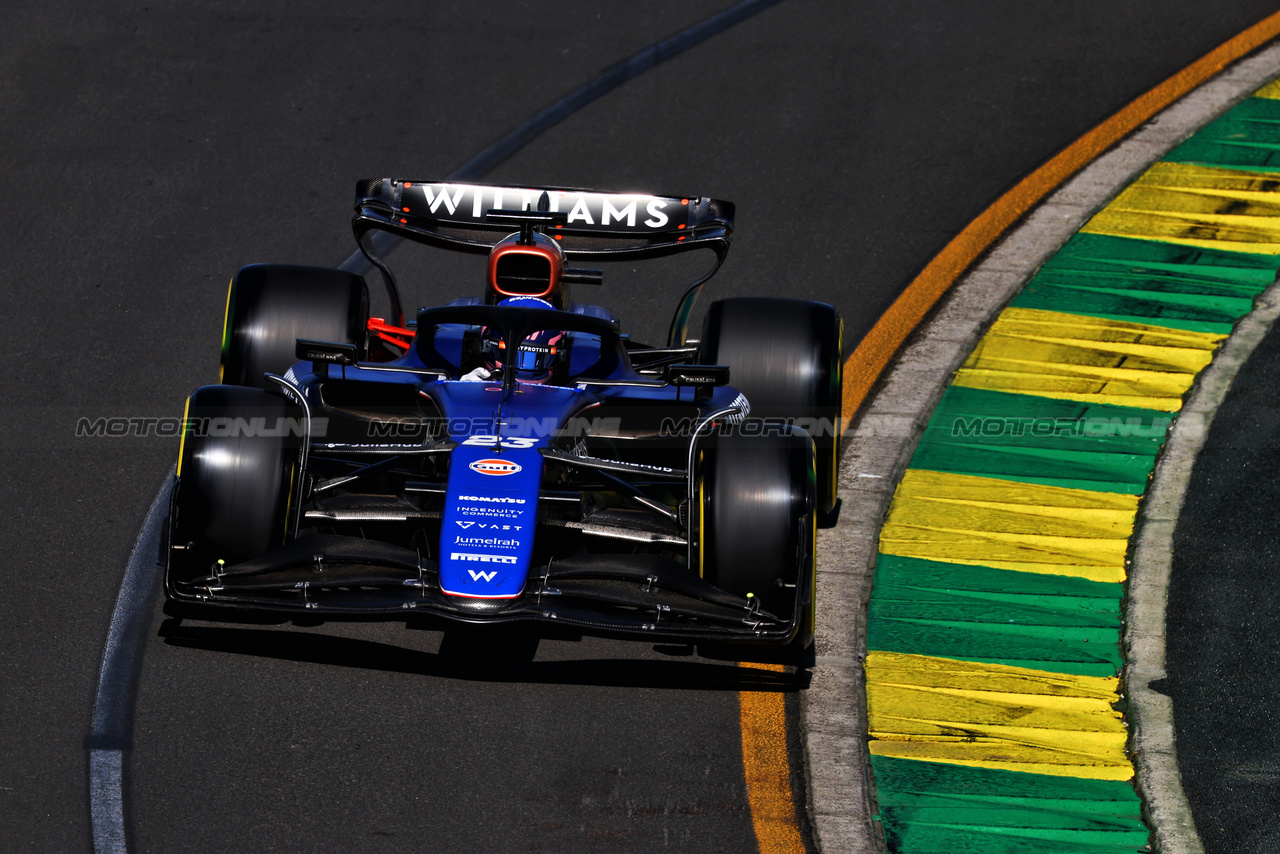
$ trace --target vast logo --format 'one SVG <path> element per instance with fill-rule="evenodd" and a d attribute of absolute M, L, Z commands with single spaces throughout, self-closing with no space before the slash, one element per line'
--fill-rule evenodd
<path fill-rule="evenodd" d="M 469 468 L 478 473 L 491 476 L 503 476 L 513 474 L 522 470 L 522 466 L 516 463 L 504 460 L 490 458 L 475 461 L 469 464 Z"/>

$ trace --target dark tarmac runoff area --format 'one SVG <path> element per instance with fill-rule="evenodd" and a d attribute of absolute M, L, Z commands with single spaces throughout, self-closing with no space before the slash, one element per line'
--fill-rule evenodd
<path fill-rule="evenodd" d="M 1196 463 L 1174 537 L 1173 567 L 1167 614 L 1167 679 L 1155 687 L 1173 698 L 1178 761 L 1194 820 L 1207 854 L 1271 854 L 1280 851 L 1280 680 L 1280 524 L 1276 523 L 1280 499 L 1280 403 L 1280 325 L 1271 330 L 1240 371 L 1211 426 L 1207 442 Z"/>
<path fill-rule="evenodd" d="M 268 261 L 336 267 L 354 250 L 349 217 L 358 178 L 440 179 L 609 67 L 732 6 L 729 0 L 663 0 L 642 4 L 490 2 L 485 3 L 198 0 L 188 3 L 54 1 L 6 5 L 0 64 L 0 331 L 6 344 L 0 384 L 0 852 L 92 852 L 89 748 L 107 747 L 123 757 L 122 807 L 129 851 L 758 851 L 744 776 L 740 697 L 749 692 L 784 694 L 793 743 L 801 681 L 637 642 L 547 641 L 520 678 L 456 672 L 439 662 L 440 633 L 381 623 L 233 625 L 167 623 L 156 588 L 144 607 L 135 681 L 116 686 L 121 726 L 107 745 L 90 743 L 99 670 L 118 592 L 141 526 L 178 453 L 173 436 L 76 436 L 81 418 L 175 418 L 195 387 L 216 381 L 227 282 L 241 264 Z M 1107 116 L 1276 9 L 1273 0 L 1034 3 L 1018 0 L 832 2 L 781 0 L 617 88 L 533 139 L 479 181 L 715 196 L 738 204 L 734 251 L 702 297 L 783 296 L 829 301 L 843 314 L 850 349 L 920 268 L 1005 190 Z M 1236 420 L 1258 439 L 1226 444 L 1268 476 L 1236 486 L 1230 461 L 1206 481 L 1215 491 L 1195 528 L 1222 529 L 1227 508 L 1241 508 L 1234 549 L 1261 577 L 1218 586 L 1190 611 L 1247 638 L 1241 613 L 1269 617 L 1260 556 L 1272 551 L 1269 494 L 1274 444 L 1258 413 L 1276 412 L 1267 400 Z M 1245 699 L 1273 693 L 1264 666 L 1202 692 L 1225 722 L 1199 728 L 1213 756 L 1234 755 L 1225 739 L 1256 723 L 1236 791 L 1273 794 L 1267 716 Z M 662 338 L 679 293 L 609 272 L 597 298 L 638 341 Z M 480 294 L 480 277 L 422 265 L 404 283 L 410 306 Z M 1253 827 L 1276 803 L 1234 798 L 1222 826 Z M 792 743 L 788 770 L 804 845 L 804 773 Z M 1221 552 L 1193 562 L 1198 573 L 1228 568 Z"/>

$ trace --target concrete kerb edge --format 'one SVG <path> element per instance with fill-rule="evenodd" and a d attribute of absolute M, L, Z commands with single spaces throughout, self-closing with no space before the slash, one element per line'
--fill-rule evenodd
<path fill-rule="evenodd" d="M 866 614 L 881 522 L 926 422 L 954 374 L 997 314 L 1044 263 L 1103 205 L 1164 154 L 1242 99 L 1280 75 L 1280 45 L 1272 44 L 1237 62 L 1166 109 L 1078 173 L 1028 215 L 953 286 L 894 359 L 846 434 L 841 470 L 842 523 L 819 533 L 819 603 L 816 660 L 809 689 L 801 695 L 801 714 L 811 821 L 818 849 L 825 854 L 879 854 L 884 850 L 869 763 L 863 665 L 866 654 Z M 1159 845 L 1167 827 L 1194 833 L 1173 754 L 1172 707 L 1167 698 L 1149 689 L 1156 639 L 1148 637 L 1140 649 L 1126 649 L 1135 682 L 1129 685 L 1136 767 Z M 1134 615 L 1135 602 L 1146 608 L 1158 599 L 1158 671 L 1163 672 L 1163 596 L 1130 596 L 1129 619 L 1155 631 L 1152 614 Z M 1189 472 L 1195 458 L 1165 450 L 1156 477 L 1175 464 Z M 1269 291 L 1259 303 L 1274 304 L 1280 316 L 1280 296 Z M 1199 853 L 1199 848 L 1164 847 L 1164 854 Z M 1188 435 L 1205 431 L 1203 419 L 1196 430 L 1184 409 Z M 905 386 L 911 389 L 909 407 L 895 392 Z M 1145 576 L 1130 589 L 1154 591 Z M 1200 385 L 1224 387 L 1210 380 L 1207 370 Z M 1229 341 L 1211 371 L 1233 348 Z M 1148 498 L 1143 507 L 1170 506 Z"/>

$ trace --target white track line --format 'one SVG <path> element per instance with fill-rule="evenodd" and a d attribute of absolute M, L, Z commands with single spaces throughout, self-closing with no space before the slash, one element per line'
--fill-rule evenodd
<path fill-rule="evenodd" d="M 152 503 L 130 557 L 112 615 L 99 676 L 94 708 L 89 757 L 89 796 L 94 854 L 127 854 L 123 800 L 123 754 L 131 735 L 134 691 L 136 687 L 152 597 L 156 590 L 158 578 L 157 567 L 161 528 L 167 511 L 170 487 L 174 473 L 172 469 Z"/>

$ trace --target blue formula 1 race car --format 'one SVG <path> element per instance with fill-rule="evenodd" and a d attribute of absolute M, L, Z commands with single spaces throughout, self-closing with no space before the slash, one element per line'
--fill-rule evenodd
<path fill-rule="evenodd" d="M 738 642 L 802 648 L 812 641 L 815 606 L 815 527 L 836 505 L 843 323 L 828 304 L 788 299 L 725 299 L 708 307 L 700 340 L 688 340 L 686 329 L 698 291 L 725 260 L 732 231 L 733 205 L 706 198 L 376 179 L 359 182 L 353 225 L 358 245 L 384 279 L 391 314 L 371 319 L 365 279 L 342 270 L 267 264 L 244 266 L 229 286 L 219 383 L 190 395 L 168 522 L 166 592 L 171 612 L 235 619 L 234 610 L 305 614 L 310 618 L 401 619 L 413 624 L 541 624 L 540 630 L 685 642 Z M 656 257 L 697 249 L 713 249 L 717 263 L 680 299 L 665 347 L 631 342 L 608 310 L 572 299 L 571 286 L 601 284 L 602 273 L 566 263 Z M 398 239 L 489 256 L 482 295 L 420 310 L 406 323 L 384 246 Z"/>

